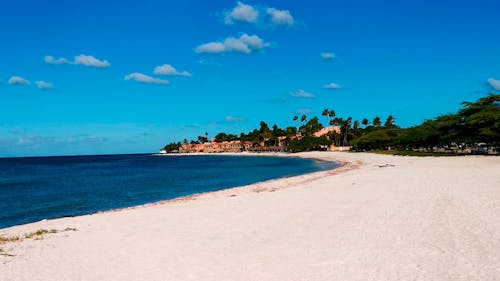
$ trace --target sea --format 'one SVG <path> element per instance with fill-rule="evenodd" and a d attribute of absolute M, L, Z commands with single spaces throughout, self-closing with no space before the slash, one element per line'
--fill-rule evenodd
<path fill-rule="evenodd" d="M 340 164 L 318 160 L 289 157 L 257 156 L 226 156 L 214 155 L 180 156 L 161 156 L 145 154 L 141 155 L 68 156 L 55 157 L 0 158 L 0 228 L 55 218 L 91 214 L 96 212 L 123 208 L 161 201 L 194 194 L 220 190 L 278 178 L 288 177 L 335 168 Z"/>

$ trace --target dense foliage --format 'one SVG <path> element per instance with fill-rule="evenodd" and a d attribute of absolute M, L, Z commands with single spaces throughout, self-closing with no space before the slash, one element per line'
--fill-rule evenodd
<path fill-rule="evenodd" d="M 427 120 L 419 125 L 404 129 L 385 127 L 369 132 L 354 140 L 352 144 L 357 150 L 386 149 L 392 146 L 403 150 L 408 149 L 424 148 L 429 149 L 433 147 L 450 147 L 454 146 L 462 148 L 476 146 L 481 143 L 486 146 L 493 147 L 498 147 L 500 143 L 500 95 L 496 94 L 491 94 L 486 97 L 482 98 L 475 102 L 462 102 L 463 108 L 455 114 L 451 114 L 439 116 L 431 120 Z"/>
<path fill-rule="evenodd" d="M 261 121 L 259 129 L 255 129 L 247 133 L 235 134 L 218 133 L 214 138 L 217 142 L 240 140 L 250 142 L 257 147 L 275 147 L 281 144 L 285 151 L 295 152 L 317 150 L 326 150 L 330 145 L 341 146 L 352 146 L 354 150 L 368 150 L 387 149 L 412 150 L 417 149 L 429 151 L 437 147 L 444 148 L 457 147 L 461 149 L 481 145 L 489 147 L 498 147 L 500 143 L 500 94 L 491 94 L 486 97 L 482 98 L 475 102 L 462 102 L 463 107 L 455 114 L 442 115 L 430 120 L 426 120 L 422 124 L 408 128 L 401 128 L 396 125 L 395 118 L 390 114 L 384 121 L 378 116 L 372 119 L 364 118 L 361 122 L 350 117 L 345 119 L 337 116 L 334 110 L 325 109 L 322 114 L 329 126 L 337 126 L 339 130 L 330 132 L 322 137 L 315 137 L 314 134 L 324 128 L 318 117 L 309 118 L 305 115 L 292 117 L 298 124 L 297 128 L 292 126 L 282 129 L 275 125 L 270 128 L 266 122 Z M 178 150 L 182 143 L 171 143 L 164 148 L 167 152 Z M 198 136 L 197 140 L 193 140 L 189 143 L 203 143 L 209 140 L 207 132 L 204 136 Z M 185 144 L 190 142 L 184 140 Z"/>

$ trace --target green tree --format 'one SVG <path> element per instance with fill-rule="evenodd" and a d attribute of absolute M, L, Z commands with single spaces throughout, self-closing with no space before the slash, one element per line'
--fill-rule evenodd
<path fill-rule="evenodd" d="M 323 126 L 319 121 L 318 117 L 314 116 L 316 117 L 311 118 L 308 122 L 300 127 L 299 130 L 307 136 L 311 136 L 312 135 L 316 132 L 324 128 L 323 127 Z"/>
<path fill-rule="evenodd" d="M 379 117 L 375 117 L 372 123 L 373 123 L 373 126 L 377 127 L 377 128 L 381 126 L 381 118 Z"/>
<path fill-rule="evenodd" d="M 199 143 L 203 143 L 208 142 L 208 138 L 207 137 L 199 136 L 198 135 L 197 139 Z"/>
<path fill-rule="evenodd" d="M 395 127 L 395 123 L 394 125 L 395 120 L 393 116 L 391 115 L 389 115 L 386 120 L 384 126 L 384 127 L 388 128 L 392 128 Z"/>

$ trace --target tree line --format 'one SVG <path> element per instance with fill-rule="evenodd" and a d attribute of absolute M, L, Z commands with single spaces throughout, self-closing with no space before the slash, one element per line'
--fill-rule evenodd
<path fill-rule="evenodd" d="M 315 116 L 310 118 L 306 115 L 294 116 L 292 119 L 298 126 L 290 126 L 282 129 L 276 124 L 271 127 L 262 120 L 259 127 L 247 133 L 233 134 L 228 134 L 221 132 L 215 135 L 214 139 L 218 142 L 239 140 L 248 141 L 257 146 L 277 146 L 280 139 L 284 140 L 284 151 L 294 152 L 320 150 L 326 150 L 330 145 L 341 146 L 352 146 L 353 150 L 362 151 L 380 149 L 397 149 L 401 150 L 422 149 L 431 149 L 435 147 L 448 147 L 452 146 L 469 147 L 476 146 L 481 143 L 490 147 L 498 147 L 500 138 L 500 94 L 491 94 L 474 102 L 463 102 L 462 107 L 457 113 L 444 115 L 425 121 L 418 125 L 403 129 L 396 124 L 394 116 L 388 115 L 383 123 L 381 116 L 370 119 L 355 120 L 351 117 L 344 118 L 337 116 L 334 110 L 325 108 L 321 115 L 329 126 L 337 126 L 338 130 L 332 131 L 320 137 L 315 137 L 314 134 L 324 128 L 319 118 Z M 170 143 L 163 148 L 168 152 L 177 150 L 181 145 L 190 143 L 195 144 L 209 141 L 207 132 L 204 136 L 198 136 L 196 140 Z"/>

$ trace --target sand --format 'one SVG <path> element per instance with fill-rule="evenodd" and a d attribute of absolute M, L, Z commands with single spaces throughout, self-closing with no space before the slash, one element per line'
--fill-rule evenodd
<path fill-rule="evenodd" d="M 0 235 L 10 237 L 44 229 L 62 230 L 68 227 L 78 229 L 43 235 L 40 239 L 25 239 L 0 245 L 0 280 L 278 280 L 500 280 L 500 157 L 399 157 L 373 154 L 313 152 L 300 154 L 300 156 L 344 161 L 349 164 L 339 172 L 325 172 L 285 179 L 148 206 L 84 216 L 44 221 L 0 230 Z"/>

